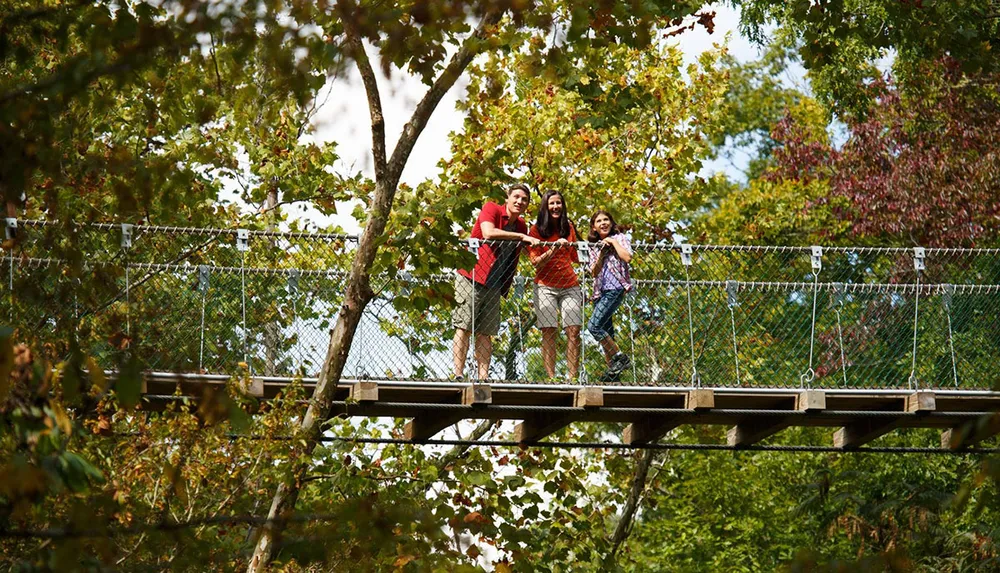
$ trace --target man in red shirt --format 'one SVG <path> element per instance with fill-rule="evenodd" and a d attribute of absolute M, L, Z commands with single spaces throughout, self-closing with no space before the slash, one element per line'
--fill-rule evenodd
<path fill-rule="evenodd" d="M 488 200 L 484 205 L 472 230 L 470 237 L 492 242 L 479 246 L 476 266 L 471 270 L 460 269 L 455 279 L 456 307 L 453 316 L 453 324 L 456 330 L 453 342 L 454 377 L 462 379 L 472 331 L 476 332 L 475 351 L 479 380 L 487 380 L 492 352 L 492 337 L 499 331 L 501 298 L 507 294 L 512 283 L 522 243 L 537 245 L 539 240 L 527 234 L 528 228 L 522 216 L 530 201 L 530 191 L 525 184 L 515 184 L 507 189 L 507 198 L 502 206 Z"/>

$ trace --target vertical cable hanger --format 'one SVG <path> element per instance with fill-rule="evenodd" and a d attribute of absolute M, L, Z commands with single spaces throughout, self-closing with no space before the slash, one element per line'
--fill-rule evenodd
<path fill-rule="evenodd" d="M 479 382 L 478 364 L 476 360 L 476 334 L 475 330 L 476 324 L 476 266 L 474 266 L 471 272 L 472 279 L 471 280 L 471 330 L 469 344 L 471 352 L 468 353 L 467 366 L 471 363 L 472 375 L 472 379 Z M 471 238 L 467 240 L 469 249 L 478 260 L 479 249 L 481 245 L 480 239 Z"/>
<path fill-rule="evenodd" d="M 126 336 L 131 338 L 130 325 L 130 259 L 129 255 L 132 245 L 132 231 L 133 227 L 131 224 L 121 223 L 121 237 L 120 246 L 124 259 L 126 290 L 125 288 L 126 302 Z"/>
<path fill-rule="evenodd" d="M 293 269 L 288 273 L 287 291 L 292 303 L 292 321 L 294 322 L 296 339 L 295 347 L 298 348 L 302 342 L 301 337 L 301 327 L 297 312 L 297 296 L 299 288 L 299 283 L 301 272 L 297 269 Z"/>
<path fill-rule="evenodd" d="M 199 373 L 204 373 L 204 356 L 205 334 L 205 321 L 206 301 L 207 293 L 209 289 L 209 267 L 205 265 L 198 265 L 198 281 L 197 288 L 201 296 L 201 311 L 200 334 L 199 363 Z"/>
<path fill-rule="evenodd" d="M 522 320 L 522 313 L 520 309 L 523 304 L 523 300 L 526 294 L 525 281 L 524 277 L 518 276 L 514 276 L 514 288 L 515 290 L 514 297 L 521 302 L 516 313 L 517 317 L 518 331 L 518 338 L 519 356 L 524 356 L 524 336 Z M 525 368 L 525 378 L 527 374 L 527 368 Z M 515 374 L 516 372 L 516 361 L 515 363 Z"/>
<path fill-rule="evenodd" d="M 243 340 L 243 360 L 247 367 L 248 371 L 252 372 L 249 357 L 249 340 L 246 317 L 246 291 L 245 276 L 246 254 L 249 249 L 249 231 L 245 229 L 237 229 L 237 248 L 241 253 L 241 269 L 240 267 L 241 285 L 242 318 Z"/>
<path fill-rule="evenodd" d="M 681 260 L 685 270 L 685 284 L 687 300 L 691 362 L 691 382 L 693 386 L 701 388 L 701 381 L 697 369 L 697 360 L 694 342 L 693 325 L 693 315 L 691 294 L 690 275 L 689 270 L 693 262 L 692 257 L 693 250 L 691 244 L 683 244 L 681 247 Z"/>
<path fill-rule="evenodd" d="M 579 361 L 578 374 L 578 382 L 584 384 L 589 384 L 589 378 L 586 367 L 586 344 L 583 332 L 587 323 L 586 315 L 587 303 L 587 290 L 586 271 L 587 265 L 582 265 L 580 272 L 582 278 L 581 282 L 581 293 L 583 300 L 581 307 L 581 320 L 580 343 L 578 361 Z M 590 244 L 584 240 L 576 242 L 578 260 L 581 262 L 589 261 Z"/>
<path fill-rule="evenodd" d="M 916 275 L 916 285 L 914 307 L 913 332 L 913 337 L 911 357 L 911 372 L 908 379 L 908 388 L 915 390 L 919 387 L 919 382 L 916 373 L 918 330 L 919 306 L 921 283 L 921 273 L 925 268 L 925 248 L 916 246 L 913 250 L 913 264 Z"/>
<path fill-rule="evenodd" d="M 841 318 L 841 312 L 845 304 L 846 292 L 844 284 L 836 282 L 833 286 L 835 295 L 834 306 L 837 322 L 837 328 L 841 363 L 844 388 L 848 387 L 846 368 L 846 364 L 844 342 L 842 333 Z"/>
<path fill-rule="evenodd" d="M 800 377 L 800 388 L 804 387 L 808 387 L 815 378 L 814 361 L 814 350 L 817 302 L 818 294 L 818 277 L 822 269 L 822 262 L 823 250 L 821 246 L 811 246 L 811 263 L 813 279 L 811 324 L 808 369 Z"/>
<path fill-rule="evenodd" d="M 731 319 L 733 343 L 733 350 L 735 369 L 736 382 L 737 386 L 741 385 L 739 358 L 736 328 L 735 323 L 735 309 L 739 304 L 737 295 L 739 286 L 736 280 L 727 280 L 726 284 L 727 296 L 727 304 L 731 315 Z"/>
<path fill-rule="evenodd" d="M 13 242 L 17 234 L 17 218 L 6 218 L 5 233 L 6 241 L 11 242 L 9 256 L 9 293 L 10 315 L 11 325 L 14 321 L 14 290 L 13 286 L 14 268 L 14 247 Z"/>
<path fill-rule="evenodd" d="M 942 296 L 944 305 L 946 310 L 947 323 L 948 327 L 948 337 L 951 359 L 954 385 L 957 389 L 959 385 L 957 374 L 957 362 L 954 348 L 952 323 L 951 316 L 951 308 L 956 287 L 952 284 L 945 284 L 943 287 L 943 292 Z"/>

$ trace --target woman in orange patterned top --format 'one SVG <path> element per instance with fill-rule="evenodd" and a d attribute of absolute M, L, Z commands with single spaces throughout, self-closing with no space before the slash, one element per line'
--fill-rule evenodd
<path fill-rule="evenodd" d="M 583 297 L 574 265 L 580 263 L 575 244 L 578 239 L 575 227 L 567 218 L 564 199 L 558 191 L 548 191 L 543 195 L 536 223 L 529 231 L 529 236 L 555 245 L 529 247 L 528 252 L 532 263 L 536 270 L 534 293 L 534 305 L 538 326 L 542 333 L 542 354 L 544 367 L 549 377 L 554 379 L 555 371 L 558 329 L 560 318 L 567 335 L 567 362 L 570 381 L 576 380 L 579 368 Z"/>

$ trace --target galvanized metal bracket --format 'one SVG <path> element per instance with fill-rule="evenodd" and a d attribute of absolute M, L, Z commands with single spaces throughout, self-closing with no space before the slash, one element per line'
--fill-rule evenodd
<path fill-rule="evenodd" d="M 820 246 L 811 246 L 811 267 L 814 273 L 819 273 L 822 269 L 822 264 L 823 248 Z"/>
<path fill-rule="evenodd" d="M 681 244 L 681 258 L 683 266 L 692 266 L 692 259 L 693 249 L 690 244 Z"/>
<path fill-rule="evenodd" d="M 585 261 L 589 259 L 590 247 L 588 242 L 582 241 L 578 241 L 576 244 L 578 257 L 580 261 Z"/>
<path fill-rule="evenodd" d="M 730 308 L 734 308 L 739 305 L 737 295 L 739 286 L 737 281 L 731 280 L 726 281 L 727 299 L 727 303 Z"/>
<path fill-rule="evenodd" d="M 474 254 L 478 256 L 478 251 L 481 244 L 481 240 L 477 238 L 470 238 L 467 240 L 468 244 L 468 249 Z"/>
<path fill-rule="evenodd" d="M 921 271 L 925 270 L 925 248 L 921 247 L 916 247 L 913 249 L 914 265 L 914 271 Z"/>
<path fill-rule="evenodd" d="M 17 233 L 17 218 L 6 218 L 5 234 L 6 240 L 11 240 L 15 238 Z"/>
<path fill-rule="evenodd" d="M 288 278 L 287 289 L 289 294 L 292 295 L 296 294 L 298 292 L 299 282 L 301 276 L 301 272 L 297 269 L 292 269 L 289 273 Z"/>
<path fill-rule="evenodd" d="M 122 233 L 120 245 L 122 249 L 129 249 L 132 247 L 133 229 L 133 224 L 123 223 L 121 225 L 121 233 Z"/>
<path fill-rule="evenodd" d="M 209 291 L 209 285 L 210 271 L 208 265 L 198 265 L 198 285 L 197 287 L 199 292 L 204 295 Z"/>
<path fill-rule="evenodd" d="M 245 252 L 249 250 L 249 231 L 246 229 L 237 229 L 237 249 L 242 252 Z"/>

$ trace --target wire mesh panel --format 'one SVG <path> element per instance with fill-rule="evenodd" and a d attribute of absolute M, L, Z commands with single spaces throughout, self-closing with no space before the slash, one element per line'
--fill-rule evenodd
<path fill-rule="evenodd" d="M 492 379 L 537 383 L 675 386 L 821 388 L 990 388 L 998 381 L 992 358 L 1000 353 L 1000 254 L 997 250 L 851 247 L 745 247 L 632 244 L 621 234 L 617 243 L 474 241 L 444 248 L 471 250 L 477 264 L 463 272 L 442 268 L 429 275 L 424 261 L 408 262 L 405 245 L 384 247 L 386 261 L 403 261 L 370 277 L 376 297 L 368 304 L 348 354 L 345 377 L 402 380 Z M 10 234 L 0 267 L 0 314 L 16 328 L 16 337 L 44 350 L 54 362 L 66 358 L 72 338 L 105 369 L 116 369 L 128 358 L 151 370 L 285 377 L 319 375 L 342 302 L 358 238 L 336 234 L 114 225 L 72 225 L 23 220 Z"/>

